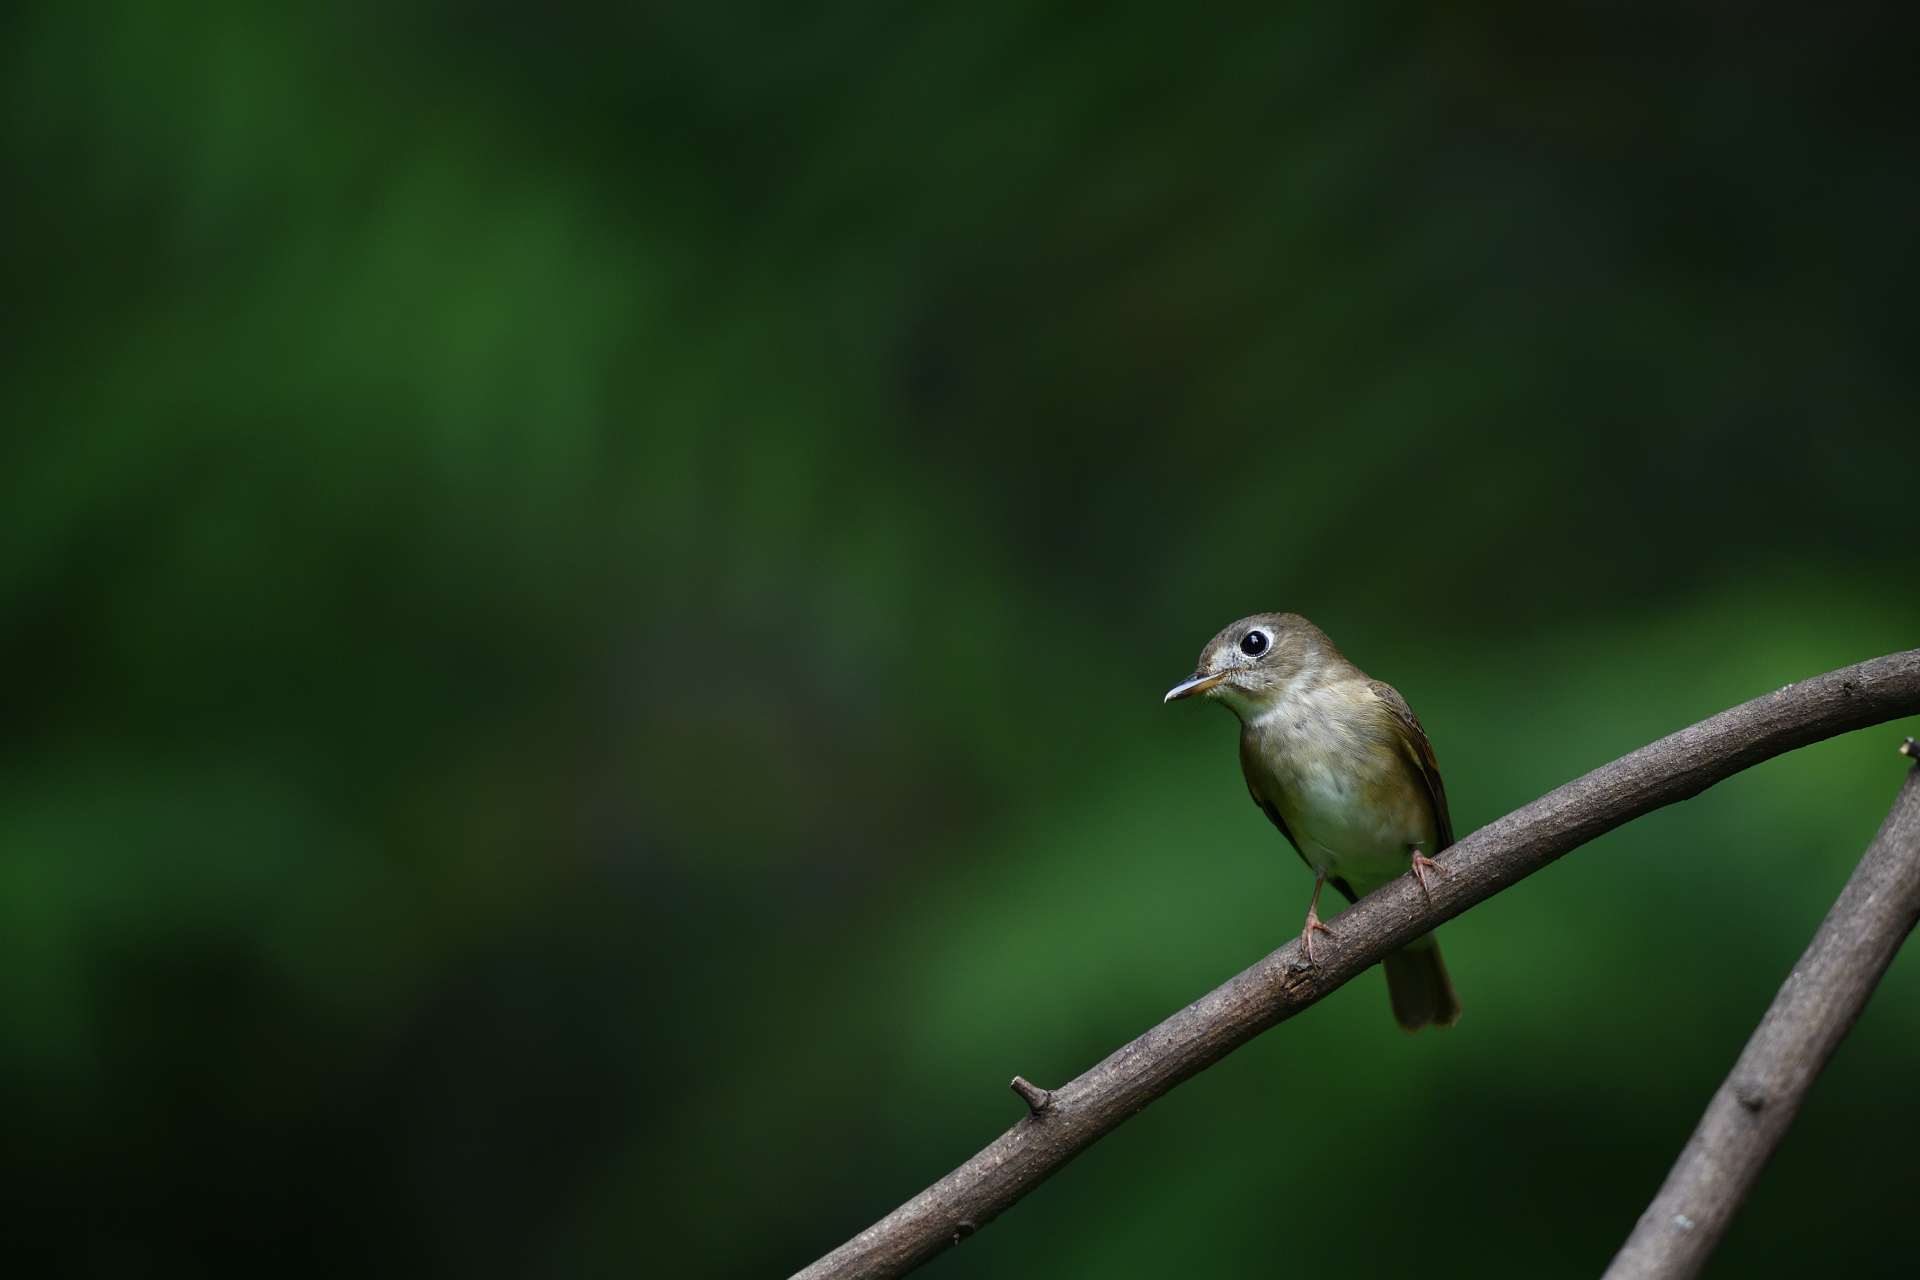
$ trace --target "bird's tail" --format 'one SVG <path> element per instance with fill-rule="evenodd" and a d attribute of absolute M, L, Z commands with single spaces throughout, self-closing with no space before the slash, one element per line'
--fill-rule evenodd
<path fill-rule="evenodd" d="M 1461 1008 L 1441 957 L 1437 943 L 1430 934 L 1401 950 L 1388 954 L 1383 961 L 1394 1017 L 1403 1030 L 1413 1033 L 1430 1024 L 1442 1027 L 1451 1026 L 1459 1019 Z"/>

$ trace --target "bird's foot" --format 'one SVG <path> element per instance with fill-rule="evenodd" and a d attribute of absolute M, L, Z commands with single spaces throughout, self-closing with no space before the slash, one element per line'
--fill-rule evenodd
<path fill-rule="evenodd" d="M 1427 857 L 1416 848 L 1411 853 L 1411 869 L 1431 904 L 1431 893 L 1428 877 L 1429 871 L 1444 875 L 1447 874 L 1446 868 L 1432 859 Z"/>
<path fill-rule="evenodd" d="M 1333 936 L 1333 931 L 1318 919 L 1316 910 L 1310 908 L 1301 933 L 1301 939 L 1309 965 L 1316 965 L 1317 961 L 1313 949 L 1313 935 L 1317 932 Z"/>

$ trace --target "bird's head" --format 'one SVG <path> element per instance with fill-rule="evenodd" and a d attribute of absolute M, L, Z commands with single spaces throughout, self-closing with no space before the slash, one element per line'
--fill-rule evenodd
<path fill-rule="evenodd" d="M 1219 632 L 1202 651 L 1194 674 L 1165 693 L 1164 703 L 1200 695 L 1228 704 L 1244 721 L 1279 700 L 1297 678 L 1311 675 L 1332 656 L 1337 656 L 1327 636 L 1301 615 L 1289 613 L 1261 613 L 1238 620 Z"/>

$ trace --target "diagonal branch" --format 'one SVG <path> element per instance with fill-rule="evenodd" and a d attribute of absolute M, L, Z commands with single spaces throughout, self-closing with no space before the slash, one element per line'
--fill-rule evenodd
<path fill-rule="evenodd" d="M 1794 1118 L 1811 1086 L 1854 1023 L 1920 914 L 1920 766 L 1911 769 L 1888 817 L 1709 1106 L 1669 1176 L 1608 1269 L 1605 1280 L 1681 1280 L 1699 1273 Z"/>
<path fill-rule="evenodd" d="M 1077 1078 L 1051 1091 L 1049 1106 L 1034 1110 L 959 1168 L 797 1275 L 795 1280 L 900 1276 L 990 1221 L 1125 1119 L 1272 1026 L 1325 997 L 1396 949 L 1618 825 L 1694 794 L 1737 772 L 1796 747 L 1920 711 L 1920 650 L 1909 650 L 1848 667 L 1780 689 L 1659 740 L 1575 780 L 1461 840 L 1441 857 L 1448 874 L 1433 879 L 1430 902 L 1410 877 L 1401 877 L 1343 913 L 1338 937 L 1316 947 L 1320 963 L 1308 968 L 1294 940 L 1118 1050 Z"/>

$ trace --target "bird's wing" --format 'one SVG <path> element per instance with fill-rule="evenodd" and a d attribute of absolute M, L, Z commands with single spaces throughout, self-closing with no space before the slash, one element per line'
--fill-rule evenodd
<path fill-rule="evenodd" d="M 1310 870 L 1314 869 L 1312 864 L 1307 858 L 1276 807 L 1263 798 L 1255 788 L 1249 776 L 1247 782 L 1249 793 L 1254 802 L 1286 839 Z M 1358 896 L 1345 879 L 1330 876 L 1328 882 L 1350 902 L 1358 902 Z M 1246 772 L 1246 744 L 1243 738 L 1242 745 L 1243 773 Z"/>
<path fill-rule="evenodd" d="M 1438 836 L 1438 846 L 1435 853 L 1450 846 L 1454 840 L 1444 785 L 1432 746 L 1422 726 L 1404 697 L 1389 684 L 1375 680 L 1369 682 L 1370 689 L 1393 714 L 1400 739 L 1409 759 L 1423 779 L 1432 805 Z"/>

